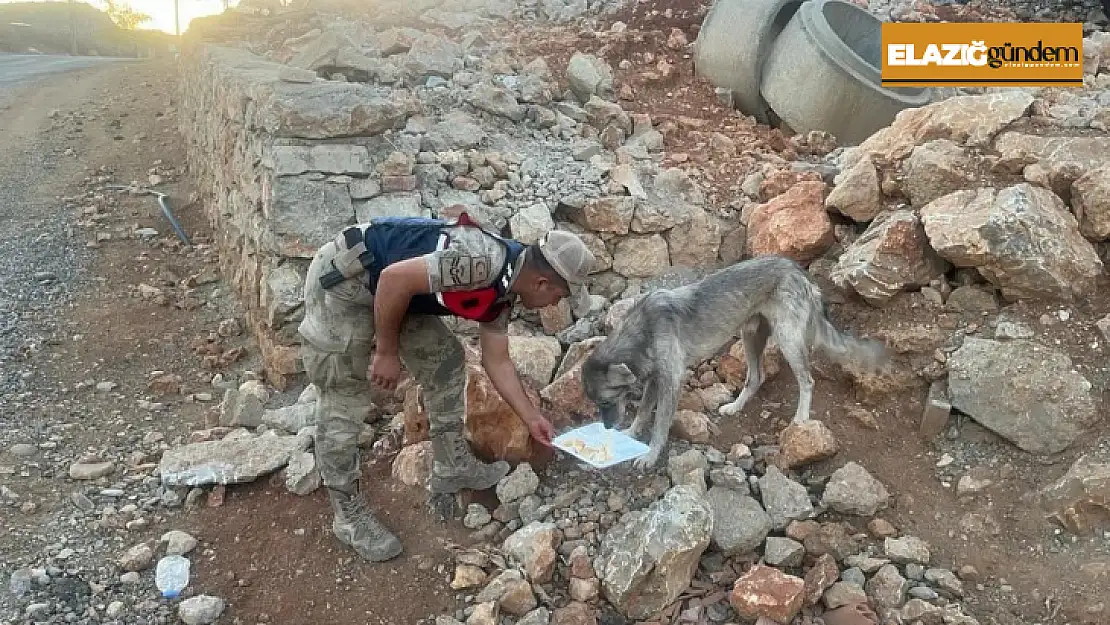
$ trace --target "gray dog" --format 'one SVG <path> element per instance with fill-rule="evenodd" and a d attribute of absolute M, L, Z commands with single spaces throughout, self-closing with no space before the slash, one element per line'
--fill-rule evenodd
<path fill-rule="evenodd" d="M 761 358 L 768 339 L 772 335 L 798 382 L 799 398 L 793 423 L 809 421 L 813 386 L 809 355 L 815 345 L 837 364 L 855 363 L 871 371 L 882 371 L 889 359 L 887 348 L 877 340 L 855 338 L 836 329 L 827 318 L 821 292 L 801 266 L 785 257 L 762 256 L 725 267 L 694 283 L 678 288 L 657 290 L 636 301 L 617 330 L 598 345 L 583 364 L 582 379 L 585 395 L 597 405 L 605 426 L 611 428 L 623 420 L 626 401 L 642 391 L 642 396 L 634 422 L 625 432 L 638 439 L 655 413 L 649 451 L 634 462 L 642 470 L 653 466 L 660 457 L 669 435 L 687 369 L 713 356 L 738 335 L 742 335 L 748 369 L 746 383 L 735 400 L 720 407 L 721 415 L 736 416 L 762 385 Z"/>

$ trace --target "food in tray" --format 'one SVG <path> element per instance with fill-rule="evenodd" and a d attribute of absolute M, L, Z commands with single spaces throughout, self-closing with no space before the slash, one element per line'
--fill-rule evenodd
<path fill-rule="evenodd" d="M 612 451 L 608 442 L 604 442 L 596 445 L 592 445 L 588 443 L 580 437 L 575 437 L 568 440 L 563 443 L 567 448 L 572 449 L 582 458 L 594 463 L 600 464 L 610 461 L 614 456 Z"/>

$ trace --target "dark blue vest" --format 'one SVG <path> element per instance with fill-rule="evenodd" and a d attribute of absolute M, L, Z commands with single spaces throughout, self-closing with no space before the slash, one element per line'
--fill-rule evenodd
<path fill-rule="evenodd" d="M 413 217 L 387 217 L 375 219 L 365 231 L 365 246 L 373 256 L 373 264 L 364 275 L 368 288 L 375 294 L 382 269 L 394 263 L 424 255 L 444 248 L 449 241 L 448 227 L 454 225 L 480 227 L 464 213 L 455 225 L 444 220 Z M 498 271 L 491 287 L 476 290 L 447 292 L 415 295 L 410 301 L 408 312 L 414 314 L 427 314 L 440 316 L 453 315 L 480 322 L 493 321 L 501 314 L 506 304 L 498 301 L 507 293 L 515 263 L 525 247 L 519 242 L 492 235 L 506 247 L 506 262 Z"/>

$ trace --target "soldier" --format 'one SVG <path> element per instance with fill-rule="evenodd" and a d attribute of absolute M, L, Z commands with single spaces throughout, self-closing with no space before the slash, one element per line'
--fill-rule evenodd
<path fill-rule="evenodd" d="M 368 381 L 387 391 L 397 387 L 402 362 L 422 388 L 435 458 L 428 488 L 435 494 L 492 488 L 509 472 L 507 462 L 485 463 L 476 458 L 463 435 L 466 377 L 463 346 L 439 317 L 453 315 L 479 322 L 482 364 L 498 392 L 524 422 L 535 440 L 550 447 L 553 427 L 528 398 L 509 354 L 507 328 L 512 306 L 518 298 L 525 308 L 540 309 L 572 296 L 579 305 L 587 295 L 583 284 L 596 259 L 581 240 L 570 232 L 552 230 L 531 246 L 488 233 L 462 213 L 457 222 L 416 218 L 385 218 L 347 228 L 317 251 L 308 271 L 304 292 L 305 317 L 300 326 L 303 363 L 309 380 L 317 386 L 315 455 L 334 512 L 334 535 L 371 562 L 390 560 L 402 552 L 400 540 L 375 517 L 361 493 L 358 439 L 370 401 Z M 377 340 L 371 361 L 371 341 Z"/>

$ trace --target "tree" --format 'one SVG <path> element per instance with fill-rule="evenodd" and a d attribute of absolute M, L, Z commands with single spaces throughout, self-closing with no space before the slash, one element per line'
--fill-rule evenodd
<path fill-rule="evenodd" d="M 153 20 L 152 16 L 135 10 L 125 3 L 118 0 L 104 0 L 106 7 L 106 12 L 109 16 L 121 29 L 128 30 L 133 30 L 142 24 Z"/>

